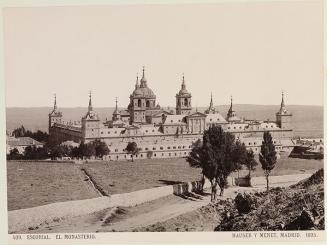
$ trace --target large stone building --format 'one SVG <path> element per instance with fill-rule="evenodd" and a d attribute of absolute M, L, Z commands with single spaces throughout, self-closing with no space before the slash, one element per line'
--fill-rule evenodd
<path fill-rule="evenodd" d="M 213 125 L 219 125 L 226 131 L 232 133 L 248 147 L 253 149 L 255 153 L 259 153 L 263 134 L 266 130 L 271 133 L 278 151 L 290 151 L 294 145 L 292 125 L 292 114 L 287 111 L 284 101 L 283 93 L 280 109 L 276 114 L 276 121 L 245 120 L 237 117 L 232 100 L 226 118 L 225 118 L 214 108 L 212 95 L 209 106 L 204 112 L 192 111 L 191 94 L 187 90 L 183 74 L 181 89 L 176 95 L 176 112 L 162 109 L 156 101 L 156 95 L 149 87 L 144 68 L 140 82 L 137 76 L 134 92 L 130 94 L 130 102 L 127 108 L 119 112 L 117 104 L 110 121 L 102 122 L 93 108 L 91 93 L 89 97 L 89 103 L 87 112 L 82 118 L 80 123 L 65 123 L 62 119 L 62 113 L 58 110 L 55 98 L 54 108 L 49 115 L 49 129 L 50 139 L 58 143 L 69 140 L 77 142 L 88 142 L 99 139 L 107 143 L 111 153 L 104 157 L 110 160 L 130 159 L 130 155 L 125 150 L 128 142 L 135 141 L 140 148 L 140 152 L 135 158 L 165 158 L 186 156 L 191 149 L 192 143 L 201 138 L 204 131 Z"/>

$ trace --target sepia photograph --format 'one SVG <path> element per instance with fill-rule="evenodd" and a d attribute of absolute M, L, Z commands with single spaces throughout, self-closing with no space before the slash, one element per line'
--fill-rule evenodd
<path fill-rule="evenodd" d="M 324 13 L 322 0 L 286 1 L 234 1 L 188 2 L 182 1 L 138 2 L 128 1 L 121 3 L 110 1 L 100 4 L 64 4 L 60 1 L 37 1 L 40 5 L 27 4 L 3 6 L 2 10 L 3 38 L 3 67 L 5 106 L 6 163 L 3 167 L 6 174 L 6 187 L 7 233 L 11 244 L 58 241 L 89 240 L 95 243 L 102 236 L 117 235 L 123 238 L 142 232 L 144 238 L 156 234 L 152 241 L 160 242 L 163 237 L 190 235 L 196 237 L 212 234 L 212 242 L 222 241 L 226 237 L 234 242 L 257 238 L 290 241 L 321 241 L 325 235 L 324 200 Z"/>

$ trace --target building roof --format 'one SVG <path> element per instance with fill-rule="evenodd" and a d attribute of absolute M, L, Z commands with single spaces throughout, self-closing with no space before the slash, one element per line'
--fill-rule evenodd
<path fill-rule="evenodd" d="M 207 114 L 206 121 L 208 123 L 227 123 L 227 122 L 223 116 L 219 113 L 214 113 L 216 114 Z"/>
<path fill-rule="evenodd" d="M 65 146 L 78 147 L 79 145 L 79 144 L 73 141 L 65 141 L 63 142 L 59 145 Z"/>
<path fill-rule="evenodd" d="M 162 115 L 163 114 L 168 115 L 172 115 L 174 114 L 165 110 L 161 110 L 159 111 L 158 111 L 152 114 L 152 117 L 161 117 Z"/>
<path fill-rule="evenodd" d="M 229 117 L 228 120 L 230 122 L 239 122 L 242 120 L 240 118 L 236 116 L 231 116 L 233 117 Z"/>
<path fill-rule="evenodd" d="M 13 147 L 18 146 L 31 146 L 35 145 L 35 146 L 39 145 L 40 146 L 44 144 L 42 143 L 37 141 L 29 137 L 20 137 L 16 138 L 10 137 L 12 138 L 7 139 L 7 143 L 8 145 Z"/>
<path fill-rule="evenodd" d="M 197 111 L 193 113 L 187 116 L 187 117 L 191 117 L 189 118 L 194 117 L 206 117 L 207 115 L 203 113 L 199 112 L 198 113 Z"/>
<path fill-rule="evenodd" d="M 130 116 L 130 112 L 127 110 L 121 110 L 120 113 L 121 117 L 128 116 Z"/>
<path fill-rule="evenodd" d="M 185 124 L 185 115 L 166 115 L 164 121 L 164 123 L 162 124 L 168 125 Z"/>

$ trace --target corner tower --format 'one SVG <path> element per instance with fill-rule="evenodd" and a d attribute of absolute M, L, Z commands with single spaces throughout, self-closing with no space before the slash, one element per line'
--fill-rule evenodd
<path fill-rule="evenodd" d="M 82 135 L 83 141 L 91 141 L 95 139 L 100 137 L 100 132 L 99 134 L 100 128 L 100 120 L 98 116 L 93 110 L 92 101 L 92 96 L 90 91 L 89 96 L 89 101 L 88 110 L 85 116 L 83 117 L 82 118 Z"/>
<path fill-rule="evenodd" d="M 181 89 L 177 95 L 176 93 L 176 114 L 179 115 L 186 115 L 190 114 L 192 108 L 191 105 L 191 93 L 188 92 L 186 88 L 184 75 L 183 73 Z"/>
<path fill-rule="evenodd" d="M 56 100 L 56 93 L 54 96 L 54 103 L 53 110 L 49 113 L 48 118 L 49 118 L 48 125 L 48 130 L 49 130 L 48 132 L 50 133 L 50 130 L 52 126 L 56 123 L 61 123 L 62 121 L 62 113 L 59 111 L 58 110 Z"/>
<path fill-rule="evenodd" d="M 282 91 L 282 98 L 281 105 L 279 110 L 276 114 L 276 122 L 278 126 L 282 129 L 287 130 L 292 130 L 292 115 L 291 113 L 287 111 L 284 100 L 284 94 Z"/>

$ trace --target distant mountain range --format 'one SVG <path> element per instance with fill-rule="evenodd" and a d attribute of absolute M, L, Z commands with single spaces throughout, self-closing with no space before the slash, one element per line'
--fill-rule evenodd
<path fill-rule="evenodd" d="M 286 107 L 293 115 L 294 136 L 309 137 L 323 137 L 323 106 L 314 106 L 290 105 Z M 49 107 L 34 107 L 30 108 L 18 107 L 8 107 L 6 110 L 6 125 L 8 132 L 22 125 L 26 128 L 33 131 L 37 130 L 48 131 L 48 113 L 53 109 Z M 255 105 L 235 104 L 233 107 L 239 117 L 247 119 L 270 120 L 275 121 L 275 113 L 279 110 L 279 105 Z M 86 107 L 77 107 L 75 108 L 60 108 L 60 110 L 63 114 L 63 119 L 66 121 L 80 121 L 82 116 L 86 113 L 87 109 Z M 98 114 L 103 122 L 106 118 L 111 119 L 114 108 L 109 107 L 101 108 L 93 108 Z M 229 105 L 223 105 L 214 107 L 225 117 L 228 109 L 229 109 Z M 202 112 L 207 108 L 199 107 L 197 111 Z M 174 108 L 163 108 L 169 110 Z"/>

